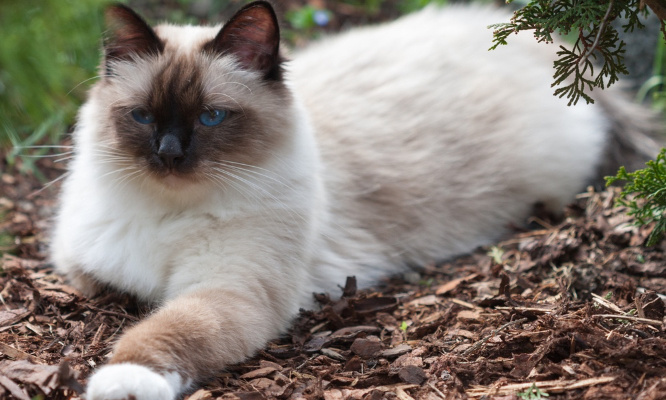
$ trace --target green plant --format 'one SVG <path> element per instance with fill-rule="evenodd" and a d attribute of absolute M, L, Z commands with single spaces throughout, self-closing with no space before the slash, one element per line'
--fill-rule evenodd
<path fill-rule="evenodd" d="M 435 279 L 431 278 L 424 279 L 426 278 L 419 280 L 418 285 L 419 283 L 419 286 L 430 288 L 433 284 Z"/>
<path fill-rule="evenodd" d="M 540 390 L 534 382 L 530 387 L 523 392 L 519 392 L 518 391 L 517 396 L 523 399 L 532 400 L 542 399 L 544 397 L 549 397 L 549 394 Z"/>
<path fill-rule="evenodd" d="M 666 92 L 665 88 L 666 80 L 666 40 L 658 40 L 653 67 L 652 77 L 647 80 L 639 89 L 636 95 L 636 100 L 641 103 L 649 98 L 654 109 L 655 109 L 663 113 L 666 112 Z"/>
<path fill-rule="evenodd" d="M 3 38 L 0 43 L 0 153 L 5 153 L 10 146 L 16 149 L 6 158 L 10 164 L 14 162 L 22 149 L 43 142 L 55 142 L 66 132 L 84 95 L 90 79 L 95 74 L 99 56 L 99 40 L 102 30 L 101 9 L 106 0 L 27 0 L 0 3 L 0 24 L 3 28 Z M 30 168 L 30 162 L 23 166 Z"/>
<path fill-rule="evenodd" d="M 285 14 L 285 17 L 290 24 L 294 29 L 305 31 L 309 31 L 318 26 L 325 26 L 331 18 L 331 12 L 327 10 L 313 7 L 313 6 L 308 5 L 297 9 L 289 11 Z"/>
<path fill-rule="evenodd" d="M 504 254 L 504 250 L 501 248 L 497 246 L 492 246 L 487 254 L 487 255 L 491 257 L 494 263 L 499 265 L 504 263 L 503 262 L 502 258 Z"/>
<path fill-rule="evenodd" d="M 404 0 L 399 2 L 398 6 L 401 13 L 410 13 L 419 10 L 432 3 L 440 6 L 448 3 L 448 0 Z"/>
<path fill-rule="evenodd" d="M 646 241 L 647 247 L 656 244 L 666 231 L 666 149 L 662 149 L 656 159 L 647 162 L 646 168 L 632 172 L 627 172 L 625 168 L 621 167 L 616 176 L 606 177 L 606 183 L 609 185 L 619 180 L 627 181 L 616 203 L 625 206 L 629 209 L 628 214 L 635 217 L 637 225 L 644 225 L 654 222 L 654 227 Z"/>
<path fill-rule="evenodd" d="M 555 89 L 554 94 L 569 99 L 569 105 L 576 104 L 581 97 L 589 104 L 595 101 L 586 93 L 596 88 L 603 89 L 618 81 L 618 74 L 628 74 L 623 61 L 625 43 L 619 39 L 617 30 L 609 23 L 622 14 L 629 20 L 622 28 L 625 32 L 644 27 L 639 20 L 639 14 L 647 11 L 640 0 L 617 1 L 613 0 L 530 0 L 526 6 L 515 12 L 510 22 L 491 25 L 495 29 L 492 49 L 496 49 L 499 45 L 506 45 L 508 36 L 521 31 L 532 30 L 538 42 L 553 42 L 554 34 L 568 35 L 574 34 L 576 39 L 570 49 L 561 45 L 554 64 L 555 73 L 553 86 L 560 86 Z M 594 61 L 600 60 L 600 68 L 595 69 Z"/>

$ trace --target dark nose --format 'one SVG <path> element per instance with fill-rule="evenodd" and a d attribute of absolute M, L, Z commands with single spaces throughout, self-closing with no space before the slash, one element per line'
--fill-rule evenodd
<path fill-rule="evenodd" d="M 164 135 L 160 141 L 158 152 L 157 154 L 167 167 L 172 168 L 178 161 L 184 157 L 180 140 L 176 136 L 172 134 Z"/>

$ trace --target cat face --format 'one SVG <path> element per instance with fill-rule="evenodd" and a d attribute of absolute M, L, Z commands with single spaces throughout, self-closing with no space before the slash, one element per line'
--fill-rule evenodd
<path fill-rule="evenodd" d="M 268 3 L 252 3 L 240 11 L 222 28 L 159 26 L 153 29 L 129 8 L 119 5 L 110 8 L 106 14 L 110 32 L 104 46 L 105 56 L 102 66 L 104 77 L 92 93 L 102 108 L 106 122 L 98 137 L 117 154 L 114 160 L 126 168 L 138 168 L 152 179 L 168 183 L 177 180 L 214 183 L 219 180 L 219 170 L 230 163 L 260 165 L 284 139 L 289 130 L 289 109 L 291 98 L 282 78 L 282 60 L 279 54 L 279 30 L 274 12 Z"/>

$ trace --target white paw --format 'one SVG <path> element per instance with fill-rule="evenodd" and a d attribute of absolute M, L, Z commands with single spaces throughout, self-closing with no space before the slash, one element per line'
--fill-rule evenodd
<path fill-rule="evenodd" d="M 127 363 L 104 366 L 92 376 L 88 383 L 86 394 L 86 400 L 174 400 L 176 394 L 174 389 L 172 380 L 143 366 Z"/>

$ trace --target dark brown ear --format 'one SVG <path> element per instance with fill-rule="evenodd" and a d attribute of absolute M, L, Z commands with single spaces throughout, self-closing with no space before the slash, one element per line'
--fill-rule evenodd
<path fill-rule="evenodd" d="M 270 3 L 263 1 L 257 1 L 247 5 L 237 12 L 223 27 L 213 40 L 204 45 L 204 51 L 234 55 L 240 63 L 241 67 L 245 69 L 261 72 L 265 79 L 278 81 L 282 79 L 282 60 L 279 54 L 279 46 L 280 38 L 279 27 L 276 15 Z"/>
<path fill-rule="evenodd" d="M 139 55 L 158 54 L 163 51 L 164 45 L 149 25 L 137 14 L 127 6 L 119 4 L 108 7 L 105 14 L 107 29 L 107 35 L 104 41 L 105 59 L 106 67 L 108 72 L 110 61 L 131 59 L 132 55 Z"/>

